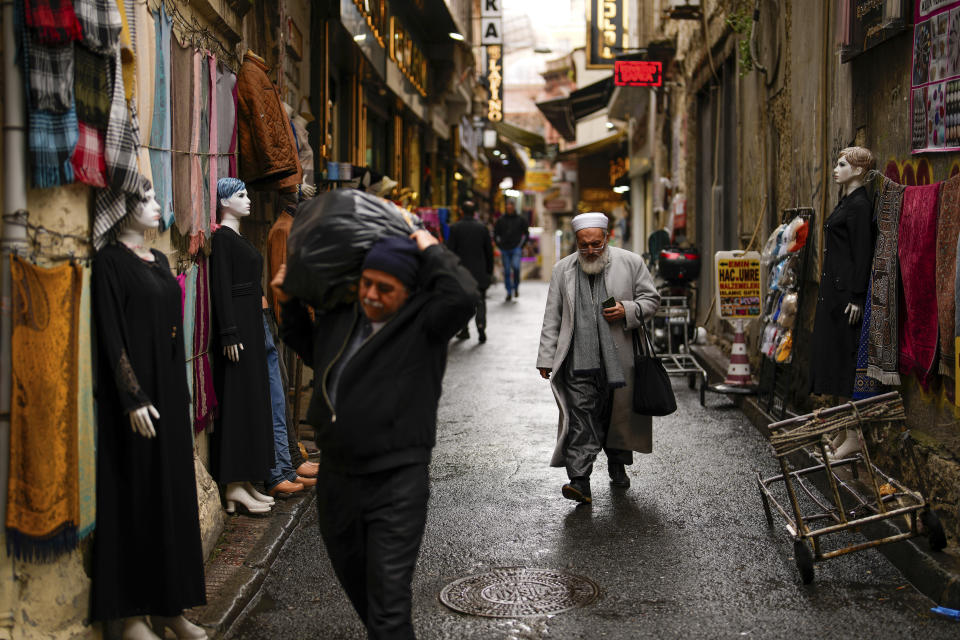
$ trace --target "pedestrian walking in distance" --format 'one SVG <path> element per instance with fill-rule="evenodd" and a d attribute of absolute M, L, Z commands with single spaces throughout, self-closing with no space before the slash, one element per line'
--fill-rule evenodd
<path fill-rule="evenodd" d="M 436 437 L 436 418 L 449 341 L 473 314 L 477 299 L 476 283 L 454 255 L 423 229 L 409 238 L 389 237 L 376 242 L 366 255 L 359 282 L 359 301 L 326 311 L 317 310 L 312 322 L 305 306 L 282 292 L 285 266 L 271 282 L 283 303 L 281 336 L 318 373 L 308 413 L 308 422 L 314 426 L 321 457 L 316 488 L 320 532 L 336 576 L 373 640 L 415 639 L 411 618 L 411 581 L 425 526 L 429 493 L 429 464 Z"/>
<path fill-rule="evenodd" d="M 518 296 L 522 250 L 529 237 L 528 223 L 525 218 L 517 213 L 515 203 L 512 199 L 507 199 L 506 204 L 506 211 L 496 222 L 494 228 L 495 243 L 501 252 L 504 270 L 504 283 L 507 291 L 506 301 Z"/>
<path fill-rule="evenodd" d="M 601 213 L 591 212 L 576 216 L 572 221 L 577 243 L 577 252 L 559 261 L 552 272 L 541 333 L 537 364 L 541 376 L 549 380 L 560 411 L 557 440 L 550 466 L 565 467 L 570 481 L 562 487 L 562 496 L 580 502 L 591 502 L 590 477 L 594 461 L 602 448 L 606 454 L 611 485 L 629 488 L 625 466 L 632 463 L 632 452 L 648 453 L 652 451 L 652 418 L 634 413 L 632 405 L 634 374 L 632 332 L 642 328 L 644 320 L 653 316 L 659 305 L 659 297 L 650 274 L 641 257 L 631 252 L 608 245 L 608 217 Z"/>
<path fill-rule="evenodd" d="M 475 218 L 475 204 L 468 200 L 461 205 L 462 219 L 450 228 L 447 247 L 460 257 L 461 261 L 477 282 L 480 295 L 476 306 L 475 321 L 480 343 L 486 343 L 486 291 L 490 284 L 494 264 L 492 244 L 487 226 Z M 465 325 L 457 335 L 458 339 L 469 339 L 469 327 Z"/>

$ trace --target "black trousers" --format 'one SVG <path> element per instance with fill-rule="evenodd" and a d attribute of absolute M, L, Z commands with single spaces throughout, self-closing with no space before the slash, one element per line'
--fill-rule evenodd
<path fill-rule="evenodd" d="M 429 494 L 429 472 L 427 464 L 415 464 L 366 475 L 349 475 L 330 471 L 321 464 L 317 486 L 320 532 L 335 573 L 372 640 L 398 640 L 415 639 L 411 618 L 412 601 L 411 582 L 425 526 Z"/>
<path fill-rule="evenodd" d="M 576 376 L 565 364 L 561 371 L 561 385 L 563 389 L 568 411 L 568 427 L 564 448 L 566 460 L 565 464 L 569 478 L 587 477 L 591 475 L 593 464 L 601 449 L 605 452 L 609 463 L 632 464 L 632 452 L 628 450 L 610 449 L 604 446 L 609 428 L 611 416 L 613 393 L 608 387 L 603 375 L 585 376 Z"/>
<path fill-rule="evenodd" d="M 478 331 L 485 330 L 486 326 L 486 289 L 480 291 L 480 296 L 476 305 L 475 321 Z"/>

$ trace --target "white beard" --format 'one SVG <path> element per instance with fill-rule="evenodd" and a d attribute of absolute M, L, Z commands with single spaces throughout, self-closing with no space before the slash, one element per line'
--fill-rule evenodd
<path fill-rule="evenodd" d="M 609 262 L 609 252 L 605 246 L 603 253 L 593 260 L 587 260 L 583 255 L 578 253 L 578 259 L 580 267 L 586 275 L 596 275 L 603 272 L 603 271 Z"/>

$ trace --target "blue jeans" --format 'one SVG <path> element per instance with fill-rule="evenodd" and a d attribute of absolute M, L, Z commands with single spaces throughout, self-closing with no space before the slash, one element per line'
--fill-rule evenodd
<path fill-rule="evenodd" d="M 289 452 L 289 445 L 286 421 L 286 402 L 279 364 L 278 354 L 267 319 L 263 318 L 272 414 L 272 419 L 274 436 L 275 464 L 271 469 L 266 484 L 268 489 L 273 487 L 285 480 L 296 481 L 297 472 L 293 469 Z"/>
<path fill-rule="evenodd" d="M 513 293 L 517 291 L 520 279 L 520 271 L 522 252 L 522 245 L 515 248 L 507 250 L 501 249 L 501 253 L 504 270 L 504 283 L 508 293 Z"/>

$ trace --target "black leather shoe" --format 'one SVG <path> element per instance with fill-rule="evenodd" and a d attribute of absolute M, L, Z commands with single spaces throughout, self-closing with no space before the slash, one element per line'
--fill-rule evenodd
<path fill-rule="evenodd" d="M 465 328 L 456 334 L 456 338 L 459 340 L 464 340 L 469 339 L 470 335 L 468 329 Z"/>
<path fill-rule="evenodd" d="M 592 498 L 590 489 L 589 478 L 581 477 L 570 479 L 570 483 L 564 484 L 561 491 L 564 498 L 583 503 L 588 503 L 592 502 Z"/>
<path fill-rule="evenodd" d="M 487 338 L 486 337 L 485 330 L 483 329 L 479 329 L 478 332 L 478 339 L 481 344 L 485 343 Z"/>
<path fill-rule="evenodd" d="M 630 487 L 631 482 L 625 470 L 625 465 L 618 463 L 609 463 L 608 468 L 610 479 L 610 484 L 617 487 Z"/>

